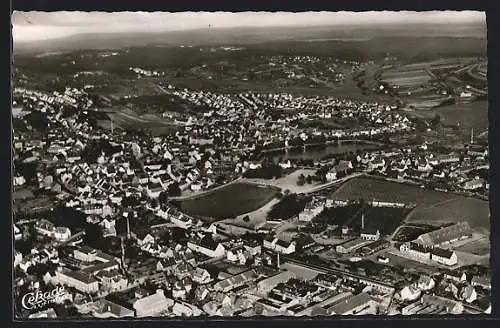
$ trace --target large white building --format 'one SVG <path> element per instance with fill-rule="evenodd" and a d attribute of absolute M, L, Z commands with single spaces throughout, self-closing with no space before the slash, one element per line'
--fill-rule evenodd
<path fill-rule="evenodd" d="M 187 243 L 188 248 L 196 252 L 201 253 L 205 255 L 213 258 L 222 257 L 224 256 L 226 251 L 223 245 L 219 243 L 214 241 L 210 235 L 205 235 L 204 237 L 198 240 L 192 240 Z"/>
<path fill-rule="evenodd" d="M 166 297 L 165 296 L 163 290 L 158 289 L 156 293 L 149 296 L 144 297 L 136 301 L 133 305 L 137 317 L 148 317 L 157 316 L 163 313 L 168 312 L 170 308 L 174 305 L 174 301 Z"/>
<path fill-rule="evenodd" d="M 97 280 L 89 274 L 79 271 L 64 270 L 60 271 L 56 271 L 56 278 L 58 283 L 64 285 L 74 288 L 82 292 L 92 294 L 98 292 L 99 288 L 99 284 Z"/>

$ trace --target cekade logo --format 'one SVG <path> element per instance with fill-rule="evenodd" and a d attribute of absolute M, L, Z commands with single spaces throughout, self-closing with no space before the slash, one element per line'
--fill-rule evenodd
<path fill-rule="evenodd" d="M 66 295 L 66 291 L 63 286 L 56 288 L 51 291 L 46 292 L 42 292 L 38 290 L 35 292 L 31 292 L 24 295 L 21 301 L 22 307 L 28 310 L 31 310 L 42 307 L 50 303 L 56 302 L 57 299 Z"/>

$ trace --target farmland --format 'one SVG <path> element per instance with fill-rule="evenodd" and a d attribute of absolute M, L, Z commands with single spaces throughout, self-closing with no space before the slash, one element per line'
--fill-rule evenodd
<path fill-rule="evenodd" d="M 409 222 L 432 224 L 440 224 L 448 222 L 455 222 L 465 220 L 474 228 L 479 229 L 485 232 L 489 231 L 489 207 L 488 202 L 480 200 L 452 194 L 439 192 L 408 185 L 376 179 L 363 177 L 351 179 L 347 182 L 336 191 L 333 195 L 333 199 L 344 200 L 357 200 L 361 198 L 367 200 L 374 199 L 378 201 L 410 203 L 414 203 L 417 206 L 408 219 Z"/>
<path fill-rule="evenodd" d="M 422 85 L 428 83 L 431 79 L 431 77 L 427 71 L 422 69 L 414 70 L 409 70 L 404 67 L 403 68 L 391 69 L 382 73 L 382 81 L 388 84 L 393 86 L 406 87 L 413 87 Z"/>
<path fill-rule="evenodd" d="M 181 210 L 189 214 L 218 220 L 233 217 L 256 210 L 272 200 L 275 196 L 277 191 L 275 189 L 264 186 L 241 183 L 235 183 L 203 196 L 192 199 L 180 201 L 180 206 Z"/>

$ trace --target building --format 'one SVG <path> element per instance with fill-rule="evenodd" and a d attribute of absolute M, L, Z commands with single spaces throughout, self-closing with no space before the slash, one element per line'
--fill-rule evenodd
<path fill-rule="evenodd" d="M 343 254 L 347 254 L 352 252 L 370 243 L 372 241 L 360 238 L 356 238 L 340 245 L 337 245 L 335 249 L 339 253 Z"/>
<path fill-rule="evenodd" d="M 378 229 L 372 228 L 366 228 L 362 229 L 360 237 L 364 240 L 375 241 L 379 240 L 380 238 L 380 232 Z"/>
<path fill-rule="evenodd" d="M 262 280 L 257 283 L 257 288 L 259 292 L 263 293 L 267 293 L 273 289 L 279 284 L 288 282 L 291 278 L 296 278 L 296 276 L 293 272 L 289 271 L 283 271 L 281 272 L 269 277 Z"/>
<path fill-rule="evenodd" d="M 480 179 L 474 179 L 467 181 L 463 184 L 463 189 L 466 190 L 474 190 L 482 188 L 485 186 L 485 182 L 484 179 L 478 178 Z"/>
<path fill-rule="evenodd" d="M 22 239 L 22 233 L 20 229 L 17 225 L 13 225 L 14 235 L 15 240 L 17 241 Z"/>
<path fill-rule="evenodd" d="M 73 271 L 65 269 L 61 271 L 56 271 L 56 278 L 58 283 L 64 285 L 74 288 L 82 292 L 92 294 L 98 292 L 99 288 L 99 284 L 97 280 L 89 274 L 84 273 L 80 271 Z"/>
<path fill-rule="evenodd" d="M 282 254 L 291 254 L 295 252 L 296 248 L 296 242 L 294 241 L 286 242 L 277 238 L 269 238 L 264 240 L 263 244 L 264 248 L 270 249 Z"/>
<path fill-rule="evenodd" d="M 228 292 L 232 290 L 243 286 L 247 284 L 251 284 L 259 277 L 254 270 L 250 270 L 230 277 L 219 281 L 214 285 L 214 291 Z"/>
<path fill-rule="evenodd" d="M 431 260 L 443 265 L 451 266 L 456 265 L 458 262 L 457 256 L 455 252 L 437 247 L 432 249 L 431 254 Z"/>
<path fill-rule="evenodd" d="M 444 278 L 458 283 L 464 282 L 467 280 L 467 276 L 465 272 L 449 271 L 444 274 Z"/>
<path fill-rule="evenodd" d="M 181 213 L 177 214 L 179 215 L 170 215 L 169 217 L 171 222 L 178 227 L 179 227 L 186 230 L 192 227 L 192 222 L 191 218 L 188 217 Z"/>
<path fill-rule="evenodd" d="M 421 235 L 416 239 L 416 242 L 424 246 L 429 247 L 437 247 L 443 245 L 449 244 L 462 239 L 468 238 L 472 236 L 472 231 L 468 223 L 464 221 L 450 226 L 441 228 Z"/>
<path fill-rule="evenodd" d="M 170 299 L 165 297 L 162 289 L 158 289 L 156 293 L 145 297 L 141 298 L 134 302 L 133 307 L 135 311 L 137 317 L 148 317 L 157 316 L 162 314 L 168 312 L 170 308 L 174 305 L 174 301 Z"/>
<path fill-rule="evenodd" d="M 357 295 L 349 295 L 337 301 L 331 306 L 327 310 L 327 315 L 360 315 L 377 314 L 377 307 L 378 303 L 368 294 L 363 292 Z"/>
<path fill-rule="evenodd" d="M 73 255 L 75 259 L 84 262 L 88 263 L 98 261 L 103 263 L 112 261 L 116 260 L 113 256 L 109 255 L 97 250 L 87 246 L 83 246 L 79 248 L 74 250 Z"/>
<path fill-rule="evenodd" d="M 417 283 L 417 286 L 420 290 L 425 291 L 433 289 L 435 286 L 435 281 L 430 276 L 426 275 L 421 275 Z"/>
<path fill-rule="evenodd" d="M 406 301 L 413 301 L 417 299 L 421 296 L 421 290 L 416 286 L 412 284 L 412 285 L 405 286 L 400 292 L 401 300 Z"/>
<path fill-rule="evenodd" d="M 225 249 L 223 245 L 214 241 L 210 235 L 206 235 L 200 239 L 188 241 L 187 246 L 192 250 L 203 254 L 212 258 L 223 257 L 225 253 Z"/>
<path fill-rule="evenodd" d="M 431 248 L 429 247 L 421 246 L 423 245 L 413 242 L 409 242 L 411 243 L 405 243 L 400 246 L 400 250 L 403 254 L 404 253 L 413 258 L 421 260 L 430 260 L 431 252 Z"/>
<path fill-rule="evenodd" d="M 134 317 L 135 315 L 134 311 L 107 300 L 105 299 L 101 299 L 93 303 L 92 307 L 93 307 L 92 315 L 97 318 L 104 319 L 115 318 Z"/>
<path fill-rule="evenodd" d="M 441 307 L 449 314 L 459 314 L 463 313 L 464 309 L 464 308 L 461 302 L 457 302 L 453 300 L 446 298 L 441 297 L 434 295 L 433 295 L 426 294 L 422 296 L 421 300 L 420 300 L 422 304 L 429 305 L 433 305 Z"/>

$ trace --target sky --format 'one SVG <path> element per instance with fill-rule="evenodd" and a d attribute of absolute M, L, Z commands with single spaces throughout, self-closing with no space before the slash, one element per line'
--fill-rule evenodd
<path fill-rule="evenodd" d="M 276 12 L 180 12 L 176 13 L 160 12 L 116 12 L 112 13 L 102 12 L 21 12 L 17 11 L 12 14 L 12 33 L 14 42 L 26 42 L 60 38 L 83 33 L 161 32 L 166 31 L 176 31 L 211 27 L 217 28 L 255 27 L 328 25 L 394 23 L 464 23 L 485 22 L 485 12 L 467 11 L 392 12 L 381 11 L 377 12 L 306 12 L 298 13 Z"/>

